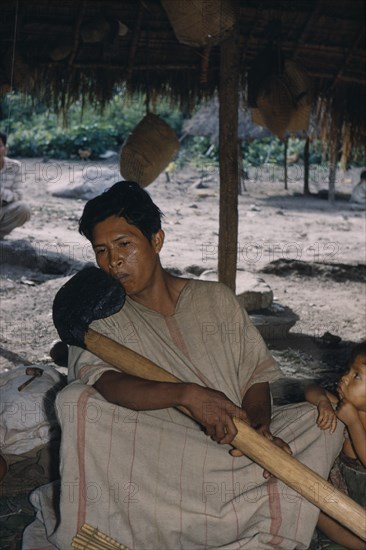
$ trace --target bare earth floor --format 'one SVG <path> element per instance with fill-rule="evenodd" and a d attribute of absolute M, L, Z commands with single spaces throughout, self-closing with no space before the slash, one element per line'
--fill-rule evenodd
<path fill-rule="evenodd" d="M 275 168 L 250 171 L 250 178 L 239 200 L 238 269 L 254 272 L 270 286 L 274 294 L 274 303 L 289 307 L 300 318 L 285 338 L 268 339 L 267 343 L 285 373 L 285 381 L 273 388 L 278 402 L 301 399 L 301 386 L 310 379 L 322 380 L 331 388 L 344 367 L 348 353 L 353 344 L 366 338 L 366 307 L 365 262 L 366 221 L 364 211 L 353 209 L 346 199 L 359 177 L 359 168 L 340 174 L 336 186 L 342 198 L 332 204 L 316 195 L 319 190 L 326 188 L 326 172 L 318 169 L 311 172 L 311 197 L 302 196 L 302 166 L 290 168 L 288 190 L 284 189 L 281 170 Z M 49 352 L 52 343 L 58 336 L 52 322 L 52 303 L 56 292 L 69 276 L 87 261 L 93 261 L 93 254 L 85 239 L 77 233 L 78 221 L 86 200 L 119 180 L 118 161 L 116 157 L 114 161 L 65 161 L 34 159 L 22 159 L 25 197 L 33 212 L 30 222 L 15 231 L 0 244 L 1 258 L 0 287 L 1 312 L 0 327 L 0 373 L 22 364 L 53 364 Z M 185 168 L 170 175 L 170 181 L 164 173 L 147 189 L 164 214 L 165 243 L 161 257 L 164 266 L 184 276 L 217 268 L 219 203 L 219 185 L 217 169 Z M 3 519 L 7 525 L 5 548 L 19 548 L 20 528 L 31 519 L 32 510 L 24 510 L 21 523 L 15 521 L 16 514 Z M 0 515 L 17 512 L 17 501 L 15 497 L 1 501 Z M 319 548 L 330 542 L 315 543 Z M 9 248 L 18 252 L 12 255 Z M 29 244 L 33 251 L 29 256 Z"/>

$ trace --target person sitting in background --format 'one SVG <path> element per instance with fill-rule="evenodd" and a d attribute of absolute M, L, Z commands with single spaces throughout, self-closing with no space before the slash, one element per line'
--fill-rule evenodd
<path fill-rule="evenodd" d="M 362 207 L 365 208 L 366 206 L 366 170 L 363 170 L 360 175 L 360 180 L 358 184 L 354 188 L 351 195 L 350 199 L 350 203 L 354 206 Z"/>
<path fill-rule="evenodd" d="M 362 506 L 366 507 L 366 340 L 355 346 L 352 352 L 347 372 L 341 377 L 337 387 L 338 397 L 319 386 L 312 385 L 305 389 L 306 400 L 317 406 L 318 412 L 317 423 L 320 429 L 333 432 L 337 425 L 337 418 L 346 425 L 346 438 L 341 452 L 333 469 L 334 476 L 337 475 L 339 488 L 344 490 L 348 495 Z M 352 550 L 366 549 L 366 543 L 351 533 L 334 520 L 321 512 L 318 524 L 319 528 L 332 540 Z"/>
<path fill-rule="evenodd" d="M 2 239 L 14 229 L 26 223 L 30 218 L 31 213 L 29 208 L 25 203 L 21 201 L 22 195 L 21 165 L 19 161 L 6 157 L 7 149 L 7 135 L 0 131 L 0 239 Z"/>

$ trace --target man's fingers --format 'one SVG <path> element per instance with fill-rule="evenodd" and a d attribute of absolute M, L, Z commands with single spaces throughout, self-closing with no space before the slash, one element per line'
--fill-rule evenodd
<path fill-rule="evenodd" d="M 233 416 L 244 422 L 249 424 L 250 423 L 246 412 L 242 409 L 238 409 L 238 414 L 236 414 Z"/>
<path fill-rule="evenodd" d="M 273 440 L 274 443 L 285 451 L 289 454 L 291 455 L 293 454 L 291 449 L 289 445 L 279 437 L 274 437 Z"/>
<path fill-rule="evenodd" d="M 234 439 L 237 434 L 237 429 L 231 417 L 227 416 L 226 420 L 225 429 L 225 433 L 221 439 L 220 440 L 220 444 L 229 444 Z"/>
<path fill-rule="evenodd" d="M 213 437 L 214 437 L 216 433 L 215 426 L 209 425 L 205 427 L 205 431 L 208 436 Z"/>
<path fill-rule="evenodd" d="M 235 448 L 230 450 L 230 454 L 234 457 L 240 457 L 244 455 L 244 453 L 243 453 L 238 449 Z"/>
<path fill-rule="evenodd" d="M 215 441 L 222 443 L 224 442 L 224 441 L 228 436 L 229 435 L 227 431 L 226 426 L 222 425 L 217 425 L 216 428 L 215 436 L 214 437 Z"/>

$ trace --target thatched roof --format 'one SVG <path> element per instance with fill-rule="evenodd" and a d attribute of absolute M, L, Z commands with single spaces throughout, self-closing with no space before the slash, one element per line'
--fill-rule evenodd
<path fill-rule="evenodd" d="M 29 92 L 59 106 L 81 97 L 95 102 L 110 99 L 117 85 L 124 85 L 131 93 L 143 92 L 148 94 L 151 107 L 157 94 L 162 93 L 179 102 L 187 109 L 193 106 L 197 99 L 211 97 L 217 90 L 219 82 L 220 45 L 209 41 L 202 48 L 179 43 L 164 5 L 187 6 L 195 2 L 178 0 L 8 0 L 1 5 L 0 32 L 1 49 L 0 94 L 12 89 Z M 231 0 L 239 33 L 241 90 L 246 97 L 247 75 L 255 58 L 270 42 L 269 30 L 275 21 L 280 21 L 280 31 L 275 38 L 285 57 L 301 63 L 314 82 L 314 98 L 317 102 L 323 129 L 331 136 L 341 132 L 351 140 L 350 144 L 365 142 L 365 99 L 366 95 L 365 52 L 365 0 Z M 203 0 L 202 5 L 208 7 L 208 0 Z M 198 22 L 188 20 L 188 26 Z M 224 5 L 230 0 L 220 0 Z"/>

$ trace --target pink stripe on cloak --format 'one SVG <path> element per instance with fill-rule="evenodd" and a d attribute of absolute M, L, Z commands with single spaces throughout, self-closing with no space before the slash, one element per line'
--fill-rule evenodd
<path fill-rule="evenodd" d="M 82 392 L 77 403 L 77 451 L 79 470 L 79 494 L 77 520 L 77 532 L 85 522 L 86 514 L 86 501 L 85 462 L 85 452 L 86 448 L 85 444 L 86 436 L 86 406 L 89 399 L 96 391 L 93 387 L 87 386 Z"/>
<path fill-rule="evenodd" d="M 282 522 L 281 504 L 280 495 L 278 489 L 278 484 L 276 479 L 272 478 L 267 484 L 267 491 L 269 503 L 270 516 L 271 516 L 270 532 L 273 538 L 268 543 L 276 547 L 281 547 L 279 546 L 283 541 L 283 536 L 278 535 Z"/>

